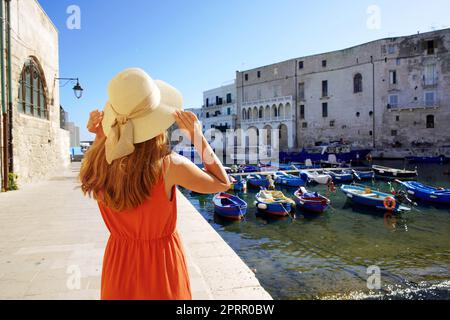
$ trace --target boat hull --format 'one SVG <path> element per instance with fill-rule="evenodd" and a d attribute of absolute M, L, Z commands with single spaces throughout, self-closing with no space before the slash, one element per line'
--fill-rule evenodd
<path fill-rule="evenodd" d="M 404 182 L 401 184 L 406 187 L 408 195 L 415 200 L 419 201 L 424 202 L 439 204 L 450 205 L 450 190 L 440 190 L 436 188 L 431 187 L 415 182 Z"/>
<path fill-rule="evenodd" d="M 408 171 L 404 172 L 403 170 L 394 171 L 390 171 L 389 168 L 384 169 L 382 168 L 378 168 L 374 166 L 373 169 L 376 178 L 378 179 L 393 180 L 397 179 L 402 180 L 413 180 L 417 179 L 417 175 L 418 176 L 416 171 Z"/>
<path fill-rule="evenodd" d="M 240 220 L 244 218 L 247 208 L 247 204 L 241 199 L 235 196 L 234 196 L 228 194 L 222 193 L 215 196 L 213 200 L 214 206 L 214 210 L 216 214 L 224 218 L 236 220 Z M 221 200 L 230 200 L 235 203 L 227 203 L 227 205 L 223 204 Z"/>
<path fill-rule="evenodd" d="M 274 199 L 268 199 L 267 196 L 263 196 L 266 191 L 262 191 L 255 196 L 255 205 L 258 211 L 259 212 L 275 216 L 288 216 L 292 210 L 296 203 L 290 199 L 286 197 L 281 193 L 275 191 L 271 192 L 269 190 L 269 195 L 274 195 L 272 194 L 277 193 L 276 195 L 277 201 L 274 201 Z"/>
<path fill-rule="evenodd" d="M 266 179 L 248 179 L 247 182 L 249 187 L 257 189 L 260 189 L 261 187 L 265 188 L 269 188 L 270 184 L 270 182 Z"/>
<path fill-rule="evenodd" d="M 303 177 L 299 177 L 290 175 L 285 175 L 278 173 L 275 176 L 275 183 L 281 185 L 288 187 L 293 187 L 298 188 L 305 185 L 306 181 L 301 178 Z"/>
<path fill-rule="evenodd" d="M 320 214 L 326 211 L 329 205 L 330 201 L 330 200 L 322 196 L 318 195 L 317 197 L 313 198 L 312 198 L 296 193 L 294 196 L 294 200 L 296 204 L 298 209 L 308 212 L 319 214 Z"/>
<path fill-rule="evenodd" d="M 259 212 L 271 215 L 278 216 L 288 216 L 289 214 L 292 210 L 292 205 L 288 203 L 268 203 L 257 200 L 257 209 Z M 260 208 L 260 204 L 266 205 L 268 207 L 264 208 L 266 209 Z"/>
<path fill-rule="evenodd" d="M 368 172 L 356 171 L 355 177 L 360 179 L 363 180 L 370 180 L 374 178 L 375 177 L 375 173 L 372 171 L 373 172 Z"/>
<path fill-rule="evenodd" d="M 308 181 L 311 182 L 323 185 L 325 185 L 330 181 L 328 180 L 332 179 L 330 175 L 322 174 L 315 174 L 307 172 L 301 172 L 300 175 L 303 179 Z"/>
<path fill-rule="evenodd" d="M 375 198 L 364 196 L 361 194 L 357 194 L 357 192 L 363 192 L 364 188 L 354 186 L 344 185 L 341 186 L 341 190 L 347 197 L 347 199 L 356 204 L 380 210 L 388 211 L 393 212 L 399 212 L 405 210 L 406 208 L 400 206 L 400 205 L 397 201 L 394 209 L 387 209 L 384 205 L 384 200 L 388 197 L 392 197 L 392 195 L 374 191 L 372 193 L 377 195 L 380 197 Z"/>
<path fill-rule="evenodd" d="M 350 173 L 345 173 L 343 174 L 339 173 L 335 173 L 331 171 L 326 173 L 331 176 L 333 180 L 333 182 L 338 183 L 343 183 L 352 182 L 353 180 L 353 175 Z"/>
<path fill-rule="evenodd" d="M 252 173 L 260 171 L 258 167 L 246 165 L 247 166 L 242 166 L 238 169 L 242 172 L 247 173 Z"/>

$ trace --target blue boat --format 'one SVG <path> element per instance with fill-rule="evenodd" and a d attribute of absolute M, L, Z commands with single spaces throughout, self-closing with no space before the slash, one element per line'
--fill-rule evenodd
<path fill-rule="evenodd" d="M 425 185 L 415 181 L 405 181 L 395 180 L 399 183 L 404 186 L 407 190 L 408 195 L 416 200 L 420 201 L 433 203 L 440 204 L 450 205 L 450 189 L 441 188 L 437 188 Z"/>
<path fill-rule="evenodd" d="M 295 170 L 295 168 L 290 164 L 279 164 L 278 166 L 278 170 L 282 171 L 291 170 Z"/>
<path fill-rule="evenodd" d="M 313 164 L 312 162 L 308 164 L 304 163 L 294 162 L 290 162 L 289 165 L 290 165 L 292 169 L 297 170 L 313 169 L 317 169 L 321 168 L 320 164 Z"/>
<path fill-rule="evenodd" d="M 239 171 L 245 173 L 249 173 L 260 172 L 259 167 L 255 166 L 247 165 L 242 165 L 240 166 L 239 167 Z"/>
<path fill-rule="evenodd" d="M 239 175 L 237 176 L 229 175 L 230 183 L 231 181 L 231 186 L 230 190 L 237 191 L 246 191 L 247 189 L 247 183 L 245 179 L 241 176 Z"/>
<path fill-rule="evenodd" d="M 450 159 L 443 155 L 439 156 L 432 157 L 424 156 L 414 156 L 406 157 L 405 159 L 410 163 L 416 164 L 419 163 L 436 163 L 441 164 L 448 163 L 450 160 Z"/>
<path fill-rule="evenodd" d="M 236 196 L 231 195 L 226 193 L 220 193 L 215 195 L 213 199 L 214 207 L 215 212 L 222 217 L 230 219 L 240 220 L 245 216 L 247 208 L 247 203 L 243 200 Z"/>
<path fill-rule="evenodd" d="M 355 178 L 359 180 L 370 180 L 374 179 L 375 175 L 375 174 L 372 170 L 368 171 L 354 170 L 352 170 L 352 172 Z"/>
<path fill-rule="evenodd" d="M 255 197 L 255 205 L 259 211 L 265 213 L 276 216 L 288 216 L 292 210 L 296 203 L 291 199 L 286 197 L 283 193 L 279 191 L 275 191 L 261 190 Z"/>
<path fill-rule="evenodd" d="M 250 175 L 248 176 L 247 177 L 247 182 L 249 187 L 251 187 L 260 189 L 261 187 L 264 188 L 269 188 L 270 186 L 270 182 L 267 178 L 260 175 Z"/>
<path fill-rule="evenodd" d="M 308 212 L 316 213 L 321 214 L 329 207 L 330 201 L 329 199 L 321 195 L 316 192 L 312 193 L 307 191 L 304 187 L 302 187 L 294 193 L 294 200 L 298 208 Z"/>
<path fill-rule="evenodd" d="M 275 183 L 278 184 L 289 187 L 294 187 L 298 188 L 305 185 L 306 181 L 301 177 L 292 175 L 293 174 L 288 174 L 284 172 L 279 171 L 274 174 L 275 179 Z"/>
<path fill-rule="evenodd" d="M 400 205 L 399 201 L 396 200 L 393 195 L 372 190 L 368 187 L 365 187 L 353 185 L 342 185 L 341 190 L 353 203 L 377 209 L 396 213 L 404 211 L 409 211 L 410 209 L 404 206 Z"/>
<path fill-rule="evenodd" d="M 353 173 L 348 171 L 333 171 L 329 170 L 331 171 L 324 171 L 324 173 L 332 177 L 334 183 L 341 183 L 352 182 L 353 180 Z"/>

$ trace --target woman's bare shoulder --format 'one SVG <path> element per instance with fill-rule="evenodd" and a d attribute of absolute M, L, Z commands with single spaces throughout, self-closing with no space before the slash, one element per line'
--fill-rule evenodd
<path fill-rule="evenodd" d="M 173 169 L 183 167 L 189 166 L 191 163 L 191 161 L 185 157 L 178 154 L 174 152 L 172 152 L 172 153 L 168 155 L 169 163 L 169 167 Z"/>

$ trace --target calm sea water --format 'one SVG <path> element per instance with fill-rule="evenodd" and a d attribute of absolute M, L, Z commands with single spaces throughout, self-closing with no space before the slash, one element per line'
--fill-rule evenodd
<path fill-rule="evenodd" d="M 411 211 L 397 216 L 393 216 L 379 212 L 370 212 L 364 208 L 357 208 L 348 203 L 339 188 L 336 193 L 329 196 L 332 202 L 331 208 L 324 214 L 319 216 L 307 215 L 297 212 L 295 220 L 288 217 L 275 219 L 257 213 L 253 205 L 256 190 L 238 194 L 249 204 L 246 219 L 240 222 L 232 222 L 222 219 L 213 213 L 212 196 L 190 195 L 189 191 L 183 190 L 190 198 L 193 204 L 213 227 L 255 273 L 263 287 L 276 299 L 450 299 L 450 207 L 437 208 L 432 206 L 420 205 Z M 444 174 L 450 167 L 446 165 L 419 165 L 419 181 L 435 186 L 450 187 L 450 176 Z M 367 270 L 368 266 L 378 266 L 381 271 L 381 290 L 368 290 L 367 285 Z M 307 189 L 327 195 L 326 187 L 321 186 L 312 186 Z M 367 183 L 385 191 L 389 190 L 388 185 L 384 182 Z M 403 162 L 377 162 L 395 167 L 402 168 Z M 281 189 L 287 195 L 292 196 L 295 189 Z"/>

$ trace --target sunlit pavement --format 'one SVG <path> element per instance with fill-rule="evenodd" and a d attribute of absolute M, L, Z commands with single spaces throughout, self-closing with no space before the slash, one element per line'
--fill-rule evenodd
<path fill-rule="evenodd" d="M 94 201 L 83 197 L 76 180 L 80 164 L 74 163 L 69 173 L 51 180 L 27 186 L 18 191 L 0 194 L 0 299 L 99 299 L 101 267 L 104 250 L 109 234 L 100 216 L 97 205 Z M 271 299 L 270 295 L 262 288 L 252 272 L 195 209 L 184 196 L 178 193 L 179 222 L 178 227 L 185 244 L 194 299 Z"/>

